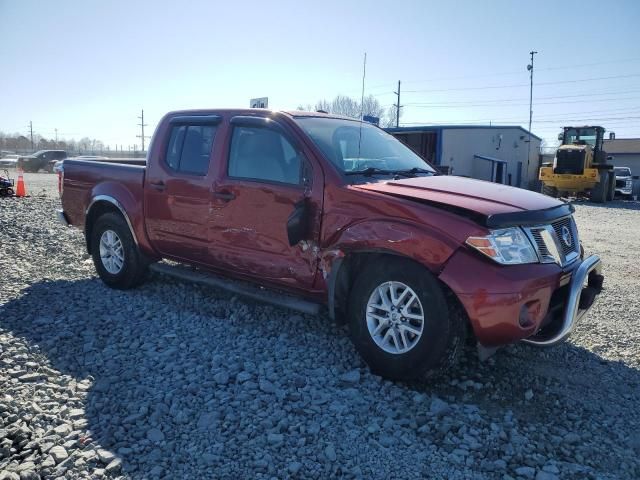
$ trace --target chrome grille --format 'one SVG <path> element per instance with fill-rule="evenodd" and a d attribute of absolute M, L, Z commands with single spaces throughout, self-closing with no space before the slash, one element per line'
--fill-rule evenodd
<path fill-rule="evenodd" d="M 552 225 L 563 251 L 564 255 L 567 256 L 576 251 L 576 240 L 574 231 L 575 231 L 574 223 L 572 217 L 566 217 L 564 218 L 552 223 Z"/>
<path fill-rule="evenodd" d="M 538 254 L 543 262 L 551 262 L 555 260 L 549 251 L 542 236 L 542 232 L 544 229 L 544 227 L 534 227 L 529 229 L 529 233 L 534 241 Z"/>
<path fill-rule="evenodd" d="M 579 256 L 580 250 L 578 235 L 575 223 L 572 216 L 568 216 L 555 221 L 548 225 L 542 225 L 524 228 L 533 244 L 535 245 L 539 258 L 542 263 L 557 263 L 562 266 L 566 265 L 574 261 Z"/>

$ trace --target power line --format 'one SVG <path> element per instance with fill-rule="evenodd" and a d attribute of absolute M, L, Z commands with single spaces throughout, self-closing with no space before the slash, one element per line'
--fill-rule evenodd
<path fill-rule="evenodd" d="M 577 98 L 608 95 L 606 96 L 627 95 L 630 93 L 635 93 L 640 92 L 640 89 L 633 89 L 631 90 L 606 92 L 588 93 L 583 93 L 571 95 L 560 95 L 536 97 L 536 100 L 573 98 Z M 480 101 L 480 103 L 500 103 L 511 102 L 526 101 L 526 98 L 505 98 L 500 99 L 489 99 Z M 409 102 L 404 105 L 422 105 L 426 106 L 433 105 L 443 105 L 443 102 Z M 458 105 L 479 104 L 475 101 L 455 101 L 451 102 L 447 102 L 446 105 Z"/>
<path fill-rule="evenodd" d="M 497 108 L 519 106 L 525 106 L 529 103 L 518 103 L 500 104 L 496 102 L 489 103 L 464 103 L 460 104 L 450 103 L 430 104 L 408 103 L 404 105 L 419 108 L 455 108 L 478 107 L 490 107 Z M 609 99 L 598 99 L 586 101 L 584 100 L 576 100 L 553 102 L 536 102 L 537 105 L 561 105 L 566 104 L 611 102 L 634 100 L 640 98 L 640 97 L 636 96 L 624 97 Z"/>
<path fill-rule="evenodd" d="M 447 80 L 483 78 L 514 75 L 521 75 L 522 71 L 511 71 L 507 72 L 502 72 L 478 75 L 468 75 L 444 77 L 438 77 L 423 81 L 409 81 L 404 83 L 413 85 L 420 84 L 431 83 L 435 81 Z M 568 65 L 553 67 L 536 68 L 540 71 L 553 71 L 571 69 L 601 65 L 610 64 L 632 62 L 636 62 L 640 61 L 640 57 L 631 58 L 591 63 Z M 375 90 L 381 88 L 388 88 L 388 84 L 380 84 L 368 88 L 371 90 Z"/>
<path fill-rule="evenodd" d="M 437 92 L 455 91 L 478 90 L 513 88 L 530 86 L 527 84 L 513 84 L 509 85 L 499 85 L 476 87 L 465 87 L 441 89 L 434 89 L 406 90 L 405 93 Z M 613 76 L 598 77 L 550 82 L 541 82 L 537 85 L 555 85 L 573 83 L 579 83 L 593 81 L 636 77 L 640 76 L 640 73 L 636 74 L 620 75 Z"/>

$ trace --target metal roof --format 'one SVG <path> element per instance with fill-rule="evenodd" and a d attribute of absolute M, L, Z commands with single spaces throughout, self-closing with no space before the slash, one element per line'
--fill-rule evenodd
<path fill-rule="evenodd" d="M 493 157 L 482 155 L 474 154 L 474 158 L 476 158 L 489 161 L 496 163 L 508 163 L 507 161 Z"/>
<path fill-rule="evenodd" d="M 452 129 L 519 129 L 529 136 L 529 131 L 518 125 L 425 125 L 423 126 L 410 126 L 386 128 L 384 130 L 390 133 L 405 133 L 427 131 L 438 131 Z M 542 139 L 531 132 L 531 136 L 542 142 Z"/>
<path fill-rule="evenodd" d="M 631 138 L 627 139 L 605 139 L 604 142 L 603 149 L 609 154 L 615 155 L 616 154 L 633 154 L 640 155 L 640 138 Z"/>

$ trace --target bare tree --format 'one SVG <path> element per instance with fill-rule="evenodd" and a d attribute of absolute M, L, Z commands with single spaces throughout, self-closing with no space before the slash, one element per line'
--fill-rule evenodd
<path fill-rule="evenodd" d="M 365 115 L 376 117 L 381 119 L 381 123 L 386 125 L 389 121 L 386 119 L 385 110 L 381 105 L 378 99 L 372 95 L 370 95 L 364 98 L 362 104 L 357 100 L 344 95 L 338 95 L 331 101 L 324 99 L 317 101 L 314 108 L 304 107 L 301 105 L 297 106 L 299 110 L 305 109 L 318 111 L 321 110 L 330 113 L 358 119 Z"/>
<path fill-rule="evenodd" d="M 303 111 L 312 112 L 316 110 L 316 108 L 311 104 L 306 103 L 308 104 L 305 105 L 299 104 L 296 109 L 296 110 Z"/>
<path fill-rule="evenodd" d="M 379 118 L 383 119 L 382 118 L 384 115 L 384 109 L 381 105 L 378 99 L 372 95 L 363 98 L 362 109 L 362 114 Z"/>
<path fill-rule="evenodd" d="M 87 137 L 83 137 L 78 143 L 78 149 L 80 153 L 88 151 L 92 143 L 91 141 L 92 140 Z"/>
<path fill-rule="evenodd" d="M 397 112 L 396 107 L 392 106 L 390 106 L 387 111 L 386 115 L 384 117 L 382 122 L 381 122 L 384 127 L 387 128 L 396 127 L 397 119 Z"/>
<path fill-rule="evenodd" d="M 317 111 L 324 111 L 330 113 L 334 113 L 332 112 L 331 111 L 331 103 L 326 100 L 321 100 L 317 102 L 316 103 L 314 110 Z"/>

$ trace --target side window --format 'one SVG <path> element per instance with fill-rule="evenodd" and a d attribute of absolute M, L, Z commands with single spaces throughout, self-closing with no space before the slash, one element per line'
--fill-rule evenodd
<path fill-rule="evenodd" d="M 272 129 L 255 127 L 244 127 L 240 126 L 233 129 L 232 139 L 228 165 L 228 175 L 231 177 L 270 181 L 297 185 L 301 183 L 301 158 L 287 139 L 280 133 Z"/>
<path fill-rule="evenodd" d="M 170 168 L 179 172 L 203 176 L 207 174 L 209 164 L 209 160 L 215 135 L 216 127 L 212 125 L 177 125 L 172 127 L 165 157 L 165 162 Z"/>

